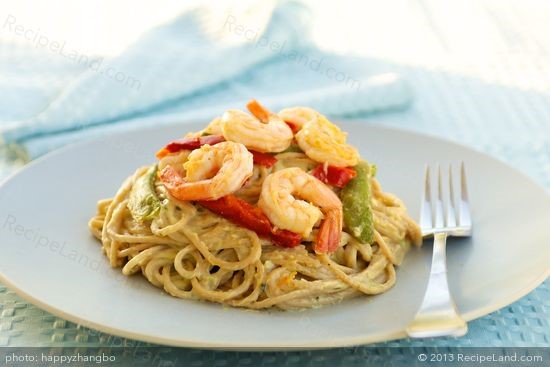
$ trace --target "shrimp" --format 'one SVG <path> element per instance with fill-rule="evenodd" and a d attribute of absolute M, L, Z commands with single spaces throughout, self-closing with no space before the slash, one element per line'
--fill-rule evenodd
<path fill-rule="evenodd" d="M 187 160 L 190 153 L 190 150 L 182 150 L 182 151 L 170 154 L 167 155 L 159 160 L 158 165 L 158 169 L 160 173 L 165 167 L 169 166 L 173 167 L 178 174 L 184 174 L 183 165 Z"/>
<path fill-rule="evenodd" d="M 340 167 L 355 166 L 359 160 L 359 153 L 354 147 L 346 143 L 346 133 L 342 131 L 325 117 L 319 114 L 318 118 L 308 121 L 295 136 L 297 143 L 307 156 L 318 162 Z"/>
<path fill-rule="evenodd" d="M 224 113 L 222 117 L 222 132 L 226 140 L 238 142 L 253 150 L 264 153 L 271 152 L 279 152 L 283 151 L 289 147 L 293 138 L 293 134 L 290 128 L 282 119 L 259 104 L 256 100 L 252 100 L 246 105 L 253 116 L 239 110 L 229 110 Z"/>
<path fill-rule="evenodd" d="M 343 219 L 342 204 L 337 195 L 327 186 L 313 176 L 296 167 L 292 167 L 275 172 L 266 177 L 263 184 L 258 205 L 268 217 L 273 224 L 279 228 L 298 233 L 304 237 L 308 237 L 316 223 L 322 220 L 315 242 L 315 253 L 331 253 L 335 251 L 340 243 Z"/>
<path fill-rule="evenodd" d="M 311 108 L 307 107 L 293 107 L 289 108 L 282 109 L 277 115 L 286 122 L 291 124 L 295 126 L 298 131 L 307 123 L 318 118 L 320 114 L 315 110 Z"/>
<path fill-rule="evenodd" d="M 206 128 L 201 131 L 202 135 L 222 135 L 222 120 L 220 117 L 216 117 L 210 122 Z"/>
<path fill-rule="evenodd" d="M 189 200 L 214 200 L 237 191 L 252 174 L 253 170 L 253 157 L 243 144 L 232 142 L 223 142 L 215 145 L 204 145 L 190 153 L 187 160 L 183 165 L 185 172 L 185 177 L 181 176 L 175 168 L 169 165 L 161 171 L 160 178 L 169 193 L 177 199 L 184 201 Z"/>
<path fill-rule="evenodd" d="M 206 128 L 197 132 L 191 132 L 186 134 L 184 138 L 188 138 L 201 137 L 207 135 L 222 135 L 222 131 L 221 126 L 222 121 L 220 117 L 215 117 L 207 126 Z"/>

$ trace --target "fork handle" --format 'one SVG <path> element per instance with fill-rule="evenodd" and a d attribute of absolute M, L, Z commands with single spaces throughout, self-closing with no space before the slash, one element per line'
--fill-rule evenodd
<path fill-rule="evenodd" d="M 443 233 L 435 233 L 434 238 L 433 253 L 431 269 L 428 284 L 422 304 L 415 317 L 406 330 L 407 334 L 411 337 L 418 338 L 444 336 L 448 335 L 455 336 L 463 336 L 467 331 L 467 325 L 460 315 L 458 314 L 456 306 L 450 294 L 448 285 L 446 263 L 446 244 L 447 234 Z"/>

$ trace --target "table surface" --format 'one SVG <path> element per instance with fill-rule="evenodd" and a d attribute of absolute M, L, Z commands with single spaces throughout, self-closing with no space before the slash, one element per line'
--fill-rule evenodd
<path fill-rule="evenodd" d="M 315 8 L 320 25 L 314 29 L 314 35 L 324 47 L 340 52 L 353 51 L 365 58 L 384 63 L 410 81 L 415 94 L 415 105 L 407 111 L 367 117 L 377 123 L 425 132 L 461 142 L 505 161 L 529 175 L 545 188 L 550 189 L 550 33 L 550 3 L 541 1 L 468 1 L 446 2 L 420 0 L 416 2 L 365 2 L 358 12 L 350 4 L 342 4 L 336 13 L 320 6 Z M 407 339 L 376 344 L 380 346 L 550 346 L 550 284 L 548 280 L 531 293 L 507 307 L 469 323 L 469 333 L 463 337 L 414 340 Z M 27 303 L 0 284 L 0 346 L 135 346 L 143 343 L 95 331 L 58 318 Z M 239 355 L 189 350 L 189 357 L 200 366 L 207 353 L 209 360 L 239 360 Z M 323 26 L 329 20 L 338 23 L 341 33 L 327 34 Z M 330 358 L 345 354 L 350 358 L 348 349 L 334 349 Z M 247 355 L 258 363 L 265 362 L 266 354 Z M 359 27 L 352 19 L 362 20 Z M 383 33 L 388 36 L 382 40 L 378 35 Z"/>

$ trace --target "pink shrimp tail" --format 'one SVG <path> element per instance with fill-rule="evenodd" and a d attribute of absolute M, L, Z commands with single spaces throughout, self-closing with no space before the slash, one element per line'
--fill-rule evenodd
<path fill-rule="evenodd" d="M 342 211 L 340 207 L 336 209 L 332 209 L 325 212 L 325 218 L 321 224 L 315 243 L 315 247 L 314 248 L 316 253 L 333 253 L 338 248 L 341 239 L 342 223 Z"/>

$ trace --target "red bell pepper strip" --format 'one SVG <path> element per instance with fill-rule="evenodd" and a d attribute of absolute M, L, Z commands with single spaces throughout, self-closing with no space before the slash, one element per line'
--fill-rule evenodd
<path fill-rule="evenodd" d="M 254 163 L 265 167 L 268 168 L 272 167 L 277 161 L 277 158 L 276 158 L 272 155 L 251 150 L 248 150 L 252 153 L 253 157 L 253 161 Z"/>
<path fill-rule="evenodd" d="M 267 238 L 277 245 L 284 247 L 296 247 L 301 241 L 301 235 L 285 230 L 278 230 L 274 229 L 267 216 L 263 213 L 261 209 L 252 205 L 247 202 L 232 195 L 228 195 L 219 199 L 208 201 L 204 200 L 198 201 L 200 205 L 217 214 L 237 224 L 253 231 L 263 238 Z"/>
<path fill-rule="evenodd" d="M 207 144 L 212 145 L 225 141 L 224 137 L 220 135 L 209 135 L 207 136 L 185 138 L 177 140 L 171 142 L 161 149 L 156 153 L 156 157 L 160 159 L 169 154 L 177 152 L 183 150 L 194 150 L 199 148 L 203 145 Z"/>
<path fill-rule="evenodd" d="M 356 171 L 351 168 L 345 167 L 339 167 L 321 164 L 312 170 L 311 174 L 324 183 L 340 188 L 342 188 L 346 186 L 348 182 L 356 176 Z"/>
<path fill-rule="evenodd" d="M 302 239 L 301 235 L 287 230 L 272 230 L 271 237 L 271 241 L 275 244 L 279 246 L 287 248 L 291 248 L 295 247 L 300 244 Z"/>

